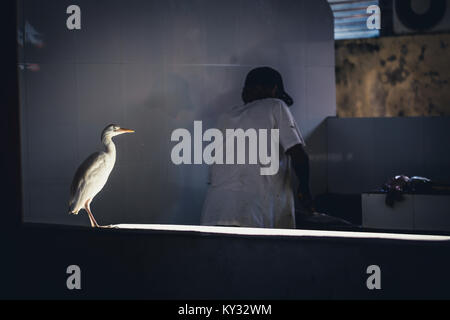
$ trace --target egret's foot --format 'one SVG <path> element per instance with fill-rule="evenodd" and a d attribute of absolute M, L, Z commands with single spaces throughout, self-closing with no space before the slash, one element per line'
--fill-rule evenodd
<path fill-rule="evenodd" d="M 98 226 L 99 228 L 112 229 L 117 229 L 119 228 L 115 225 L 106 225 L 104 226 Z"/>

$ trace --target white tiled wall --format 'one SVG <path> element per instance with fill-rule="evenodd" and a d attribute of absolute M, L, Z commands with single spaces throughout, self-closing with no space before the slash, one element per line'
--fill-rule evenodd
<path fill-rule="evenodd" d="M 25 208 L 24 217 L 26 221 L 77 224 L 88 224 L 88 217 L 72 217 L 67 215 L 68 188 L 77 166 L 91 153 L 101 148 L 100 133 L 106 125 L 113 122 L 136 130 L 136 134 L 116 137 L 117 163 L 108 183 L 91 206 L 100 223 L 198 223 L 206 185 L 207 166 L 174 166 L 170 161 L 170 133 L 176 128 L 192 126 L 193 120 L 202 120 L 208 125 L 212 125 L 220 112 L 240 103 L 241 90 L 246 73 L 255 66 L 270 65 L 280 70 L 284 77 L 286 88 L 296 101 L 291 109 L 307 140 L 312 157 L 313 188 L 316 193 L 326 190 L 326 150 L 327 140 L 324 119 L 335 114 L 333 17 L 326 0 L 229 0 L 167 1 L 145 0 L 78 0 L 82 13 L 82 30 L 70 31 L 66 28 L 66 8 L 73 3 L 68 0 L 22 0 L 19 14 L 22 27 L 26 20 L 40 35 L 44 45 L 28 43 L 20 50 L 20 62 L 38 64 L 39 70 L 21 70 L 23 169 Z"/>

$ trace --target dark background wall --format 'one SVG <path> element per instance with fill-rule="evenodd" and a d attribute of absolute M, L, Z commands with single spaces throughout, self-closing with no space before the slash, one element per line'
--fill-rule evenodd
<path fill-rule="evenodd" d="M 372 118 L 330 118 L 327 122 L 329 149 L 328 147 L 328 188 L 331 193 L 354 194 L 378 190 L 392 177 L 401 174 L 409 176 L 424 176 L 436 182 L 450 183 L 450 150 L 448 146 L 448 138 L 450 134 L 450 117 L 403 117 L 387 118 L 376 117 Z"/>
<path fill-rule="evenodd" d="M 178 128 L 192 129 L 194 120 L 202 120 L 205 128 L 213 126 L 218 114 L 240 103 L 240 93 L 246 73 L 255 66 L 269 65 L 281 70 L 287 89 L 297 103 L 291 109 L 309 145 L 312 156 L 313 189 L 316 194 L 326 190 L 326 130 L 321 125 L 326 117 L 335 115 L 335 96 L 333 18 L 328 3 L 324 1 L 289 0 L 171 1 L 118 0 L 76 1 L 81 9 L 81 30 L 67 30 L 66 25 L 66 9 L 72 1 L 20 0 L 19 5 L 19 71 L 21 101 L 22 165 L 25 221 L 87 225 L 89 219 L 83 214 L 75 217 L 67 215 L 68 189 L 76 168 L 89 154 L 101 148 L 100 133 L 107 124 L 114 123 L 135 129 L 136 133 L 115 138 L 118 154 L 115 168 L 108 183 L 92 204 L 93 213 L 101 223 L 159 223 L 198 224 L 207 182 L 207 166 L 174 166 L 170 160 L 171 132 Z"/>

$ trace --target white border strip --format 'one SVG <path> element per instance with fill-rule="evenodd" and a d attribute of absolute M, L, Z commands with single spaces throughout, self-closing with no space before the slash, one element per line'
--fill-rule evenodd
<path fill-rule="evenodd" d="M 328 237 L 351 238 L 374 239 L 410 240 L 419 241 L 450 241 L 450 236 L 429 235 L 411 234 L 382 233 L 370 232 L 331 231 L 319 230 L 282 229 L 257 228 L 235 227 L 204 226 L 190 225 L 174 225 L 152 224 L 119 224 L 112 226 L 121 229 L 159 230 L 166 231 L 181 231 L 207 233 L 241 235 L 253 235 L 276 236 L 309 237 Z"/>

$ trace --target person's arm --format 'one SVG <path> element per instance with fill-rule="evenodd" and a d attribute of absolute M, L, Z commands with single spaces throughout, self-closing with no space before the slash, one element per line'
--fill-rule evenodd
<path fill-rule="evenodd" d="M 294 119 L 290 111 L 284 102 L 280 101 L 280 107 L 275 114 L 275 116 L 279 130 L 280 145 L 291 159 L 294 171 L 299 181 L 298 197 L 301 201 L 303 206 L 309 209 L 313 210 L 312 202 L 312 198 L 309 187 L 309 157 L 304 148 L 305 143 Z"/>
<path fill-rule="evenodd" d="M 297 144 L 292 147 L 285 152 L 291 157 L 291 162 L 293 166 L 294 171 L 299 181 L 299 187 L 298 194 L 299 198 L 305 206 L 314 211 L 313 207 L 312 198 L 310 190 L 309 181 L 310 172 L 309 167 L 309 157 L 305 150 L 301 144 Z"/>

